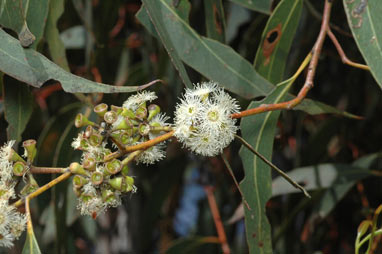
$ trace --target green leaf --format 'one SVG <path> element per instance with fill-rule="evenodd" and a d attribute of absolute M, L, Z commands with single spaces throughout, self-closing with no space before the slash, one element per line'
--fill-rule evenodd
<path fill-rule="evenodd" d="M 48 18 L 45 30 L 45 36 L 49 47 L 49 51 L 53 61 L 62 68 L 67 71 L 69 71 L 69 66 L 66 57 L 65 48 L 63 42 L 61 41 L 59 32 L 57 28 L 57 22 L 59 18 L 60 18 L 64 11 L 64 0 L 54 0 L 50 1 Z"/>
<path fill-rule="evenodd" d="M 271 13 L 270 12 L 270 11 L 272 0 L 230 0 L 235 3 L 236 3 L 253 10 L 267 14 Z"/>
<path fill-rule="evenodd" d="M 219 41 L 223 43 L 225 42 L 225 18 L 223 5 L 221 0 L 213 0 L 209 1 L 204 1 L 204 7 L 206 24 L 207 36 L 212 39 Z"/>
<path fill-rule="evenodd" d="M 284 0 L 279 3 L 269 19 L 262 35 L 260 46 L 257 51 L 254 63 L 255 69 L 265 78 L 272 83 L 276 84 L 282 81 L 284 76 L 284 71 L 293 39 L 300 19 L 303 1 L 301 0 Z"/>
<path fill-rule="evenodd" d="M 368 169 L 342 164 L 327 164 L 321 164 L 294 169 L 287 174 L 295 181 L 299 183 L 303 183 L 306 190 L 311 190 L 322 189 L 330 187 L 334 185 L 347 184 L 351 181 L 359 180 L 366 177 L 371 175 L 371 173 Z M 273 188 L 273 196 L 284 194 L 300 192 L 295 188 L 288 183 L 280 177 L 274 179 L 272 184 Z"/>
<path fill-rule="evenodd" d="M 354 0 L 356 1 L 343 0 L 344 5 L 348 21 L 348 23 L 358 47 L 361 52 L 375 79 L 382 89 L 382 67 L 381 63 L 382 55 L 382 6 L 379 0 Z"/>
<path fill-rule="evenodd" d="M 23 248 L 22 253 L 23 254 L 41 254 L 38 243 L 35 237 L 33 230 L 28 230 L 27 233 L 26 241 Z"/>
<path fill-rule="evenodd" d="M 11 29 L 18 33 L 18 37 L 22 46 L 27 47 L 32 46 L 30 47 L 36 48 L 43 35 L 46 19 L 48 14 L 49 0 L 14 0 L 12 1 L 2 1 L 0 4 L 0 24 L 7 28 Z"/>
<path fill-rule="evenodd" d="M 61 83 L 64 91 L 72 93 L 88 93 L 95 92 L 106 93 L 133 92 L 145 88 L 145 85 L 141 86 L 117 87 L 91 81 L 72 74 L 66 71 L 55 64 L 39 53 L 31 49 L 26 49 L 20 46 L 20 42 L 0 29 L 0 71 L 1 71 L 17 79 L 35 87 L 41 87 L 47 80 L 55 80 Z"/>
<path fill-rule="evenodd" d="M 140 21 L 146 28 L 150 28 L 152 34 L 158 38 L 160 38 L 170 57 L 175 67 L 178 71 L 181 78 L 186 87 L 191 88 L 193 87 L 192 83 L 188 76 L 186 69 L 177 52 L 173 50 L 174 48 L 173 42 L 171 40 L 168 32 L 162 23 L 160 19 L 156 16 L 148 15 L 146 8 L 142 7 L 141 8 L 136 15 L 136 16 Z M 158 25 L 155 27 L 153 26 L 153 22 L 154 23 Z M 183 4 L 186 1 L 182 1 Z M 182 12 L 184 16 L 184 11 Z M 151 20 L 152 22 L 150 22 L 150 18 Z M 189 6 L 188 9 L 189 12 Z M 188 13 L 187 16 L 188 18 Z"/>
<path fill-rule="evenodd" d="M 188 254 L 197 253 L 200 247 L 206 244 L 210 244 L 212 243 L 208 237 L 191 237 L 189 238 L 182 238 L 173 242 L 170 247 L 166 250 L 165 254 L 180 254 L 178 253 Z M 213 242 L 214 244 L 218 244 L 218 242 Z"/>
<path fill-rule="evenodd" d="M 203 37 L 197 34 L 195 30 L 191 28 L 187 22 L 179 16 L 171 6 L 171 0 L 142 0 L 159 34 L 173 45 L 172 50 L 175 51 L 184 62 L 205 76 L 209 79 L 216 81 L 229 90 L 245 98 L 253 98 L 258 96 L 265 95 L 271 91 L 273 86 L 255 71 L 250 63 L 238 54 L 231 48 L 214 40 Z"/>
<path fill-rule="evenodd" d="M 3 90 L 4 98 L 4 107 L 5 117 L 8 123 L 7 131 L 9 140 L 13 140 L 20 141 L 21 137 L 32 114 L 33 108 L 33 98 L 30 91 L 29 92 L 29 87 L 22 84 L 14 80 L 7 79 L 3 84 L 4 92 Z"/>
<path fill-rule="evenodd" d="M 272 253 L 271 233 L 271 229 L 266 215 L 265 206 L 272 194 L 271 181 L 271 168 L 256 156 L 254 156 L 247 148 L 243 147 L 240 150 L 240 156 L 244 166 L 245 176 L 243 180 L 240 184 L 244 198 L 248 203 L 251 209 L 245 208 L 245 218 L 247 242 L 249 246 L 250 253 Z M 269 160 L 271 160 L 273 148 L 273 144 L 277 121 L 281 111 L 274 111 L 243 118 L 241 122 L 241 132 L 244 139 L 257 151 Z M 257 107 L 262 104 L 268 104 L 277 103 L 283 100 L 286 96 L 288 90 L 292 82 L 287 81 L 275 87 L 273 92 L 262 101 L 258 102 L 251 102 L 248 108 L 252 108 Z"/>

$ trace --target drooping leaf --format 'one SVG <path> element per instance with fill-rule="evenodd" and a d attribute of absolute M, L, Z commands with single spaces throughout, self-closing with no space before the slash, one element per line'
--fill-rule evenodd
<path fill-rule="evenodd" d="M 158 18 L 157 16 L 148 15 L 146 8 L 142 7 L 138 12 L 136 16 L 144 26 L 151 28 L 152 33 L 162 40 L 162 42 L 168 53 L 175 67 L 178 71 L 181 78 L 186 87 L 191 88 L 193 87 L 192 83 L 187 74 L 185 67 L 178 54 L 178 52 L 174 51 L 174 45 L 169 36 L 169 33 Z M 152 24 L 154 23 L 158 25 L 155 28 Z M 184 16 L 185 11 L 182 12 Z M 182 1 L 183 4 L 186 1 Z M 189 12 L 189 5 L 188 10 Z M 188 14 L 187 17 L 188 20 Z"/>
<path fill-rule="evenodd" d="M 206 24 L 207 36 L 212 39 L 214 39 L 223 43 L 225 42 L 225 18 L 223 5 L 221 0 L 214 0 L 210 1 L 204 1 L 204 7 Z"/>
<path fill-rule="evenodd" d="M 354 38 L 361 53 L 370 69 L 373 76 L 382 89 L 382 67 L 381 63 L 382 57 L 382 6 L 380 0 L 357 0 L 351 1 L 347 0 L 343 0 L 349 26 L 350 27 Z"/>
<path fill-rule="evenodd" d="M 46 25 L 45 32 L 45 36 L 49 47 L 49 51 L 52 59 L 55 63 L 65 70 L 69 72 L 69 66 L 66 57 L 65 48 L 62 41 L 61 41 L 59 32 L 57 28 L 57 24 L 58 20 L 64 12 L 64 0 L 56 0 L 50 1 L 49 8 L 49 12 Z"/>
<path fill-rule="evenodd" d="M 19 141 L 21 140 L 21 136 L 25 129 L 27 124 L 29 121 L 32 114 L 33 108 L 33 98 L 29 89 L 29 87 L 14 80 L 5 80 L 3 85 L 4 91 L 3 90 L 4 98 L 4 107 L 5 117 L 8 123 L 7 134 L 8 132 L 8 139 Z"/>
<path fill-rule="evenodd" d="M 150 5 L 153 13 L 152 15 L 156 17 L 155 22 L 160 22 L 155 26 L 159 26 L 171 37 L 166 37 L 166 40 L 170 40 L 174 45 L 173 50 L 169 54 L 176 52 L 179 57 L 186 63 L 206 77 L 217 82 L 227 89 L 245 98 L 251 99 L 258 96 L 264 96 L 271 92 L 273 86 L 254 70 L 251 64 L 229 47 L 216 41 L 200 36 L 188 25 L 188 23 L 175 13 L 168 1 L 162 0 L 155 1 L 149 0 Z M 305 99 L 295 109 L 304 111 L 310 114 L 316 114 L 333 113 L 347 117 L 355 117 L 355 116 L 331 106 L 315 101 L 309 99 Z M 147 14 L 141 10 L 137 17 L 149 32 L 154 36 L 157 34 L 154 24 L 148 20 Z M 285 99 L 293 99 L 292 94 Z"/>
<path fill-rule="evenodd" d="M 26 49 L 22 47 L 18 41 L 1 29 L 0 30 L 0 71 L 1 71 L 17 79 L 35 87 L 41 87 L 47 80 L 55 80 L 61 83 L 62 87 L 66 92 L 77 93 L 88 93 L 93 92 L 108 93 L 133 92 L 145 88 L 145 85 L 141 86 L 117 87 L 91 81 L 70 73 L 61 68 L 46 58 L 46 57 L 32 49 Z"/>
<path fill-rule="evenodd" d="M 34 234 L 33 230 L 28 230 L 26 239 L 22 252 L 22 254 L 41 254 L 41 252 L 37 241 Z"/>
<path fill-rule="evenodd" d="M 195 30 L 191 28 L 187 22 L 178 15 L 172 7 L 171 0 L 143 0 L 144 5 L 148 12 L 159 35 L 162 31 L 164 37 L 173 44 L 173 49 L 184 62 L 208 78 L 218 82 L 227 89 L 246 98 L 252 98 L 266 94 L 271 91 L 272 85 L 254 71 L 252 65 L 238 54 L 231 48 L 214 40 L 203 37 L 197 34 Z"/>
<path fill-rule="evenodd" d="M 215 242 L 210 240 L 213 240 L 208 237 L 192 237 L 188 238 L 183 238 L 176 241 L 172 243 L 170 247 L 166 250 L 165 254 L 176 254 L 181 253 L 186 254 L 197 253 L 198 249 L 204 245 L 213 243 L 214 244 L 219 244 L 219 242 L 215 241 Z"/>
<path fill-rule="evenodd" d="M 272 0 L 230 0 L 235 3 L 236 3 L 253 10 L 267 14 L 271 13 L 270 12 L 270 11 Z"/>
<path fill-rule="evenodd" d="M 49 7 L 49 0 L 16 0 L 12 1 L 0 1 L 0 25 L 13 30 L 18 34 L 18 37 L 22 46 L 27 47 L 32 46 L 30 47 L 36 48 L 43 35 L 44 30 Z"/>
<path fill-rule="evenodd" d="M 277 84 L 283 80 L 285 66 L 293 39 L 299 22 L 303 1 L 299 0 L 284 0 L 279 3 L 269 19 L 262 35 L 262 40 L 258 49 L 254 63 L 255 69 L 265 78 L 273 84 Z"/>
<path fill-rule="evenodd" d="M 371 175 L 371 173 L 368 169 L 342 164 L 321 164 L 317 165 L 311 166 L 295 169 L 287 173 L 293 180 L 303 185 L 306 190 L 324 189 L 333 186 L 333 185 L 346 184 L 352 181 L 361 179 Z M 299 192 L 299 190 L 290 185 L 290 184 L 280 177 L 274 179 L 272 184 L 273 188 L 273 196 L 284 194 Z"/>

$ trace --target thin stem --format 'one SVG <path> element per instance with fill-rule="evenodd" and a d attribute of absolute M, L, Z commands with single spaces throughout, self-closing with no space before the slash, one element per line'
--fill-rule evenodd
<path fill-rule="evenodd" d="M 32 234 L 33 236 L 33 227 L 31 215 L 30 210 L 30 200 L 27 196 L 25 200 L 25 208 L 27 219 L 27 230 L 28 234 Z"/>
<path fill-rule="evenodd" d="M 356 247 L 356 251 L 357 250 L 366 242 L 370 239 L 372 234 L 370 233 L 360 241 L 358 246 Z M 382 235 L 382 229 L 381 229 L 374 231 L 373 237 L 374 235 L 374 237 L 378 235 Z"/>
<path fill-rule="evenodd" d="M 130 146 L 126 146 L 125 148 L 125 152 L 127 153 L 139 150 L 144 150 L 148 148 L 166 140 L 172 137 L 175 132 L 175 130 L 172 130 L 172 131 L 145 142 L 136 145 Z"/>
<path fill-rule="evenodd" d="M 245 146 L 252 152 L 262 160 L 269 166 L 273 169 L 275 170 L 294 187 L 301 190 L 306 197 L 311 198 L 311 197 L 308 193 L 303 187 L 293 180 L 284 172 L 275 165 L 261 154 L 257 152 L 254 148 L 241 137 L 237 135 L 235 135 L 236 138 L 241 141 L 244 146 Z"/>
<path fill-rule="evenodd" d="M 150 129 L 150 131 L 166 131 L 168 132 L 173 130 L 174 129 L 170 126 L 165 126 L 155 127 L 151 126 Z"/>
<path fill-rule="evenodd" d="M 222 159 L 228 170 L 228 171 L 230 174 L 243 200 L 243 202 L 246 206 L 248 210 L 252 210 L 251 209 L 242 192 L 239 186 L 239 184 L 236 179 L 233 173 L 233 171 L 226 157 L 223 152 L 223 154 L 221 154 Z"/>
<path fill-rule="evenodd" d="M 227 242 L 227 239 L 223 224 L 222 223 L 218 207 L 213 192 L 213 187 L 209 186 L 205 186 L 204 189 L 207 195 L 207 197 L 211 212 L 212 213 L 215 225 L 218 235 L 219 240 L 222 246 L 222 250 L 224 254 L 228 254 L 231 253 L 230 250 L 229 246 Z"/>
<path fill-rule="evenodd" d="M 370 67 L 366 65 L 357 63 L 354 62 L 349 59 L 348 58 L 342 48 L 340 44 L 335 36 L 332 32 L 330 28 L 328 26 L 327 31 L 327 33 L 330 39 L 331 39 L 337 50 L 343 63 L 351 66 L 365 70 L 370 70 Z"/>
<path fill-rule="evenodd" d="M 291 109 L 298 105 L 306 96 L 308 92 L 313 86 L 313 81 L 315 74 L 319 58 L 321 51 L 326 35 L 329 24 L 330 12 L 331 12 L 332 2 L 327 0 L 325 2 L 323 17 L 321 26 L 319 34 L 311 52 L 312 54 L 312 58 L 309 64 L 307 76 L 305 82 L 303 86 L 296 97 L 289 101 L 273 104 L 267 104 L 235 114 L 231 115 L 232 118 L 238 118 L 268 111 L 272 111 L 282 109 Z"/>
<path fill-rule="evenodd" d="M 66 168 L 47 167 L 43 167 L 31 166 L 30 168 L 30 172 L 33 174 L 61 174 L 63 173 L 68 169 Z"/>
<path fill-rule="evenodd" d="M 131 161 L 137 156 L 143 152 L 143 150 L 139 150 L 135 151 L 131 153 L 122 161 L 122 165 L 124 165 L 124 166 L 128 164 Z"/>
<path fill-rule="evenodd" d="M 68 178 L 72 175 L 70 171 L 66 171 L 65 173 L 54 179 L 48 183 L 39 188 L 35 191 L 29 194 L 25 197 L 19 200 L 13 204 L 16 208 L 17 207 L 21 205 L 26 201 L 24 200 L 29 200 L 34 198 L 41 194 L 45 191 Z"/>

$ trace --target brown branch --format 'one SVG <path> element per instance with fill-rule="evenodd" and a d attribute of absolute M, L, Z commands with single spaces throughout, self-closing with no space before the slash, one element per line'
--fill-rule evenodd
<path fill-rule="evenodd" d="M 366 65 L 357 63 L 354 62 L 349 59 L 348 58 L 342 48 L 340 44 L 335 36 L 332 32 L 330 28 L 328 26 L 327 31 L 327 33 L 330 39 L 331 39 L 337 50 L 343 63 L 351 66 L 365 70 L 370 70 L 370 67 Z"/>
<path fill-rule="evenodd" d="M 172 137 L 175 131 L 176 130 L 172 130 L 172 131 L 145 142 L 135 145 L 130 146 L 126 146 L 124 151 L 127 153 L 139 150 L 144 150 L 148 148 L 164 141 Z"/>
<path fill-rule="evenodd" d="M 67 168 L 61 168 L 47 167 L 43 167 L 31 166 L 30 168 L 30 172 L 33 174 L 60 174 L 65 172 L 66 170 L 67 172 Z"/>
<path fill-rule="evenodd" d="M 213 187 L 209 186 L 204 186 L 204 189 L 207 195 L 207 197 L 211 212 L 213 216 L 214 221 L 218 235 L 219 240 L 222 246 L 222 250 L 224 254 L 228 254 L 231 253 L 230 250 L 229 246 L 227 242 L 227 239 L 223 224 L 222 223 L 219 211 L 213 192 Z"/>
<path fill-rule="evenodd" d="M 325 3 L 323 17 L 321 26 L 319 34 L 315 43 L 312 50 L 312 58 L 309 64 L 307 76 L 305 82 L 303 86 L 296 97 L 289 101 L 273 104 L 264 104 L 259 106 L 259 107 L 247 110 L 237 113 L 231 115 L 232 118 L 239 118 L 256 114 L 264 112 L 285 109 L 289 110 L 301 103 L 301 102 L 306 96 L 308 92 L 313 86 L 313 81 L 315 74 L 317 66 L 323 43 L 324 42 L 329 24 L 330 14 L 332 3 L 330 0 L 326 0 Z"/>

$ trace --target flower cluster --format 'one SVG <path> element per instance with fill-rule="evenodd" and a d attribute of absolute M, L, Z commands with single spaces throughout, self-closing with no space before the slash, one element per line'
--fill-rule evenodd
<path fill-rule="evenodd" d="M 0 149 L 0 211 L 0 246 L 5 247 L 12 247 L 14 240 L 18 239 L 21 234 L 25 229 L 26 221 L 26 215 L 19 213 L 15 207 L 9 204 L 10 199 L 14 199 L 16 196 L 14 190 L 17 180 L 15 178 L 22 168 L 23 175 L 25 174 L 24 169 L 25 162 L 12 148 L 15 142 L 16 141 L 10 141 Z M 17 171 L 17 175 L 13 173 Z"/>
<path fill-rule="evenodd" d="M 170 127 L 166 122 L 167 118 L 164 114 L 160 113 L 160 106 L 153 104 L 147 105 L 147 103 L 157 98 L 156 93 L 144 91 L 136 94 L 130 97 L 123 103 L 122 107 L 112 105 L 109 111 L 107 105 L 103 103 L 94 107 L 94 111 L 103 120 L 99 125 L 87 119 L 84 115 L 80 114 L 76 116 L 75 123 L 76 127 L 88 126 L 72 143 L 73 148 L 83 151 L 81 163 L 71 163 L 70 168 L 71 172 L 75 174 L 73 181 L 74 190 L 79 200 L 78 207 L 82 214 L 92 215 L 94 217 L 105 211 L 109 207 L 115 207 L 121 204 L 121 194 L 129 192 L 135 192 L 134 179 L 128 175 L 129 169 L 127 164 L 134 159 L 137 163 L 152 164 L 164 158 L 165 157 L 164 144 L 158 144 L 135 154 L 135 156 L 127 156 L 123 161 L 116 158 L 125 155 L 124 148 L 128 146 L 136 145 L 154 138 L 162 134 L 165 129 Z M 106 148 L 111 142 L 111 149 Z M 113 156 L 116 152 L 118 156 Z M 112 150 L 119 149 L 113 152 Z"/>
<path fill-rule="evenodd" d="M 174 122 L 175 130 L 175 135 L 183 144 L 186 147 L 198 154 L 205 156 L 214 156 L 220 154 L 224 148 L 230 144 L 238 128 L 235 126 L 236 120 L 231 118 L 230 115 L 239 111 L 239 107 L 236 100 L 230 97 L 228 93 L 224 92 L 223 88 L 219 87 L 217 83 L 211 82 L 205 82 L 196 85 L 194 89 L 187 89 L 180 104 L 177 105 Z"/>

